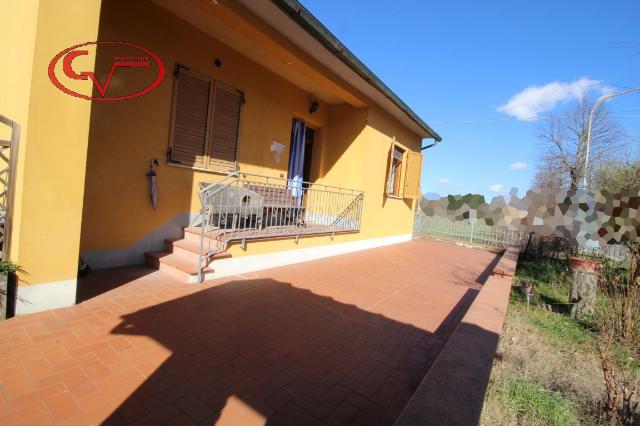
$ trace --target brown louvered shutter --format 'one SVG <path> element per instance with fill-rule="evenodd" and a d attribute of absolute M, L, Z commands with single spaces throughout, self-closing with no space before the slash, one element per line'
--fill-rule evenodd
<path fill-rule="evenodd" d="M 174 97 L 173 125 L 170 160 L 185 165 L 200 167 L 206 167 L 205 157 L 208 131 L 208 121 L 210 100 L 213 82 L 205 77 L 184 68 L 179 68 L 179 73 L 177 77 Z"/>
<path fill-rule="evenodd" d="M 418 152 L 407 151 L 407 155 L 405 177 L 405 182 L 403 194 L 404 198 L 415 199 L 420 198 L 420 181 L 422 162 L 422 154 Z"/>
<path fill-rule="evenodd" d="M 242 93 L 231 87 L 216 81 L 215 86 L 213 102 L 211 137 L 208 151 L 210 168 L 218 168 L 231 169 L 235 168 L 239 125 L 242 100 Z"/>

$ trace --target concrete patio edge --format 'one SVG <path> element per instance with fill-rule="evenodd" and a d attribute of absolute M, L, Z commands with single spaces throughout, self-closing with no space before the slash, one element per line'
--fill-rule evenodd
<path fill-rule="evenodd" d="M 508 301 L 519 252 L 518 247 L 509 247 L 503 254 L 494 270 L 460 323 L 394 425 L 398 426 L 429 425 L 478 425 L 496 351 L 507 311 Z"/>
<path fill-rule="evenodd" d="M 217 260 L 212 265 L 214 272 L 205 274 L 205 280 L 209 280 L 268 269 L 340 255 L 406 242 L 412 239 L 412 234 L 396 235 L 360 240 L 328 244 L 312 247 L 291 249 L 277 252 Z"/>

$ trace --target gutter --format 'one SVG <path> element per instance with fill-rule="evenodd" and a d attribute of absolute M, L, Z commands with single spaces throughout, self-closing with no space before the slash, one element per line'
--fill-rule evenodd
<path fill-rule="evenodd" d="M 436 139 L 436 141 L 434 143 L 424 146 L 421 147 L 420 150 L 423 151 L 427 149 L 435 147 L 441 140 Z"/>
<path fill-rule="evenodd" d="M 439 142 L 442 140 L 441 136 L 436 132 L 414 112 L 370 70 L 331 33 L 324 25 L 296 0 L 271 0 L 273 3 L 339 59 L 400 109 L 419 126 L 432 138 Z"/>

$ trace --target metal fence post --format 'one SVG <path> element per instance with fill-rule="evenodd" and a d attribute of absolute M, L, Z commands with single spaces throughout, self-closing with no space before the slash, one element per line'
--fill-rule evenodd
<path fill-rule="evenodd" d="M 471 222 L 471 227 L 470 238 L 470 242 L 473 243 L 474 232 L 475 226 L 475 222 Z"/>

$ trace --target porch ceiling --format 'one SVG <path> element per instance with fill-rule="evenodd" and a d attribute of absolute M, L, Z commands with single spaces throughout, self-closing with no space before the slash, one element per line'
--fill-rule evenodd
<path fill-rule="evenodd" d="M 214 0 L 152 0 L 157 4 L 204 32 L 217 39 L 273 72 L 323 101 L 330 104 L 347 103 L 355 107 L 367 106 L 365 101 L 345 84 L 337 81 L 323 65 L 308 55 L 239 3 Z"/>

